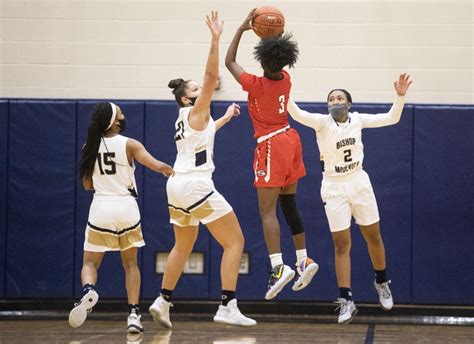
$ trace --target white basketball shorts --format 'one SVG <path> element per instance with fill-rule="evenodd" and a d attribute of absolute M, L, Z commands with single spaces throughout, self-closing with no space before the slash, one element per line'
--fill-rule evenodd
<path fill-rule="evenodd" d="M 90 208 L 88 222 L 85 235 L 84 250 L 94 252 L 117 251 L 124 251 L 132 247 L 141 247 L 145 245 L 142 234 L 140 220 L 140 214 L 137 202 L 132 196 L 103 196 L 95 195 Z"/>
<path fill-rule="evenodd" d="M 351 218 L 354 217 L 358 225 L 367 226 L 375 223 L 380 220 L 376 199 L 373 190 L 368 174 L 364 170 L 359 170 L 345 176 L 335 177 L 324 177 L 322 181 L 321 190 L 321 195 L 325 209 L 326 214 L 331 232 L 338 232 L 350 228 Z"/>
<path fill-rule="evenodd" d="M 213 181 L 208 174 L 177 174 L 169 178 L 166 186 L 170 219 L 170 223 L 180 226 L 196 226 L 200 223 L 206 224 L 216 220 L 229 213 L 234 210 L 225 199 L 215 188 Z"/>

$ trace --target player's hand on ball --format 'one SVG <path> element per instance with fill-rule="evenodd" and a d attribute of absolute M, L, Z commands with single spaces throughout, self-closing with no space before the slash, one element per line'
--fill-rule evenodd
<path fill-rule="evenodd" d="M 257 9 L 258 8 L 253 8 L 249 13 L 240 26 L 239 29 L 243 31 L 251 30 L 255 30 L 254 29 L 251 22 Z"/>

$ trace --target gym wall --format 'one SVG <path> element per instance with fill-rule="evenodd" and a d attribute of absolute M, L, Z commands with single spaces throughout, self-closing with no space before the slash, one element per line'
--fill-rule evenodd
<path fill-rule="evenodd" d="M 351 90 L 355 102 L 387 103 L 393 100 L 393 82 L 400 73 L 409 72 L 415 81 L 410 91 L 410 102 L 437 104 L 474 104 L 473 65 L 473 4 L 472 0 L 411 1 L 350 0 L 346 1 L 224 1 L 74 0 L 2 0 L 0 4 L 0 96 L 9 98 L 124 99 L 150 99 L 171 100 L 172 96 L 167 86 L 168 80 L 179 77 L 201 81 L 209 47 L 210 34 L 204 20 L 211 10 L 217 10 L 225 23 L 221 41 L 221 60 L 222 90 L 215 94 L 216 100 L 245 100 L 245 95 L 224 67 L 224 55 L 235 31 L 253 6 L 273 5 L 279 7 L 286 16 L 286 30 L 292 32 L 300 48 L 299 60 L 292 71 L 294 98 L 299 101 L 322 102 L 330 89 L 343 87 Z M 250 31 L 243 35 L 237 59 L 249 72 L 260 73 L 260 68 L 253 58 L 252 49 L 259 39 Z"/>
<path fill-rule="evenodd" d="M 428 304 L 474 304 L 472 265 L 474 258 L 470 245 L 474 241 L 472 197 L 474 193 L 471 131 L 474 126 L 473 106 L 409 105 L 405 109 L 400 124 L 390 127 L 364 130 L 365 168 L 370 175 L 378 201 L 393 293 L 399 303 Z M 83 190 L 77 176 L 80 150 L 85 140 L 92 105 L 98 101 L 86 100 L 32 100 L 0 99 L 0 239 L 0 299 L 31 298 L 71 298 L 80 295 L 80 273 L 85 226 L 92 194 Z M 258 213 L 256 193 L 252 186 L 253 174 L 251 166 L 254 142 L 246 105 L 241 102 L 242 114 L 217 133 L 215 152 L 216 171 L 214 177 L 216 187 L 233 206 L 244 232 L 248 257 L 248 272 L 239 278 L 238 295 L 240 299 L 262 299 L 265 293 L 269 269 L 267 253 Z M 298 201 L 307 231 L 308 252 L 320 265 L 320 271 L 311 285 L 298 294 L 288 288 L 279 295 L 278 300 L 305 300 L 330 301 L 337 297 L 333 246 L 319 193 L 321 174 L 314 130 L 292 123 L 301 135 L 308 175 L 299 182 Z M 165 190 L 166 177 L 139 167 L 136 172 L 146 246 L 140 250 L 140 266 L 142 273 L 142 297 L 152 299 L 159 293 L 162 275 L 157 272 L 156 254 L 169 252 L 173 244 L 173 231 L 169 223 Z M 175 159 L 174 124 L 177 114 L 176 103 L 169 101 L 116 100 L 128 118 L 127 135 L 142 141 L 152 154 L 171 164 Z M 203 227 L 194 251 L 203 255 L 203 274 L 184 274 L 174 294 L 180 298 L 216 299 L 220 296 L 219 270 L 221 250 Z M 373 275 L 365 244 L 357 227 L 353 225 L 352 268 L 353 288 L 358 301 L 377 301 L 372 289 Z M 100 269 L 98 287 L 102 298 L 126 298 L 123 272 L 118 253 L 109 253 Z M 284 258 L 289 265 L 294 263 L 295 255 L 289 231 L 280 212 Z M 365 104 L 354 104 L 354 111 L 373 113 L 388 111 L 390 104 Z M 326 105 L 321 103 L 300 103 L 302 108 L 315 112 L 326 112 Z M 218 118 L 225 110 L 229 102 L 213 102 L 212 112 Z"/>

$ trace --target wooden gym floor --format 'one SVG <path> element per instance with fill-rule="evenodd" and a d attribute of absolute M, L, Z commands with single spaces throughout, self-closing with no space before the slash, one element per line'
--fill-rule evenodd
<path fill-rule="evenodd" d="M 111 320 L 87 320 L 82 327 L 75 329 L 70 328 L 66 320 L 0 320 L 0 344 L 41 343 L 47 344 L 60 343 L 75 344 L 98 343 L 139 343 L 143 344 L 196 343 L 211 343 L 215 344 L 234 343 L 244 344 L 257 343 L 367 343 L 424 343 L 429 344 L 440 343 L 474 343 L 474 326 L 418 325 L 404 325 L 352 324 L 346 325 L 313 323 L 283 323 L 259 322 L 256 327 L 245 328 L 219 324 L 209 321 L 177 321 L 173 323 L 173 330 L 167 330 L 160 327 L 152 321 L 150 317 L 144 316 L 143 324 L 145 329 L 143 334 L 134 336 L 126 334 L 126 317 L 123 321 Z"/>

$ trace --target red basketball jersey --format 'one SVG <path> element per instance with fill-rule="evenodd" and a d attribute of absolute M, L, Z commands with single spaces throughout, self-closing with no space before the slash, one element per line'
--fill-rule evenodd
<path fill-rule="evenodd" d="M 254 139 L 266 135 L 279 129 L 286 127 L 288 124 L 288 119 L 287 104 L 289 97 L 291 86 L 290 75 L 282 69 L 281 74 L 283 78 L 279 80 L 273 80 L 266 77 L 259 77 L 253 74 L 243 73 L 239 76 L 243 91 L 248 92 L 248 108 L 254 129 Z"/>

